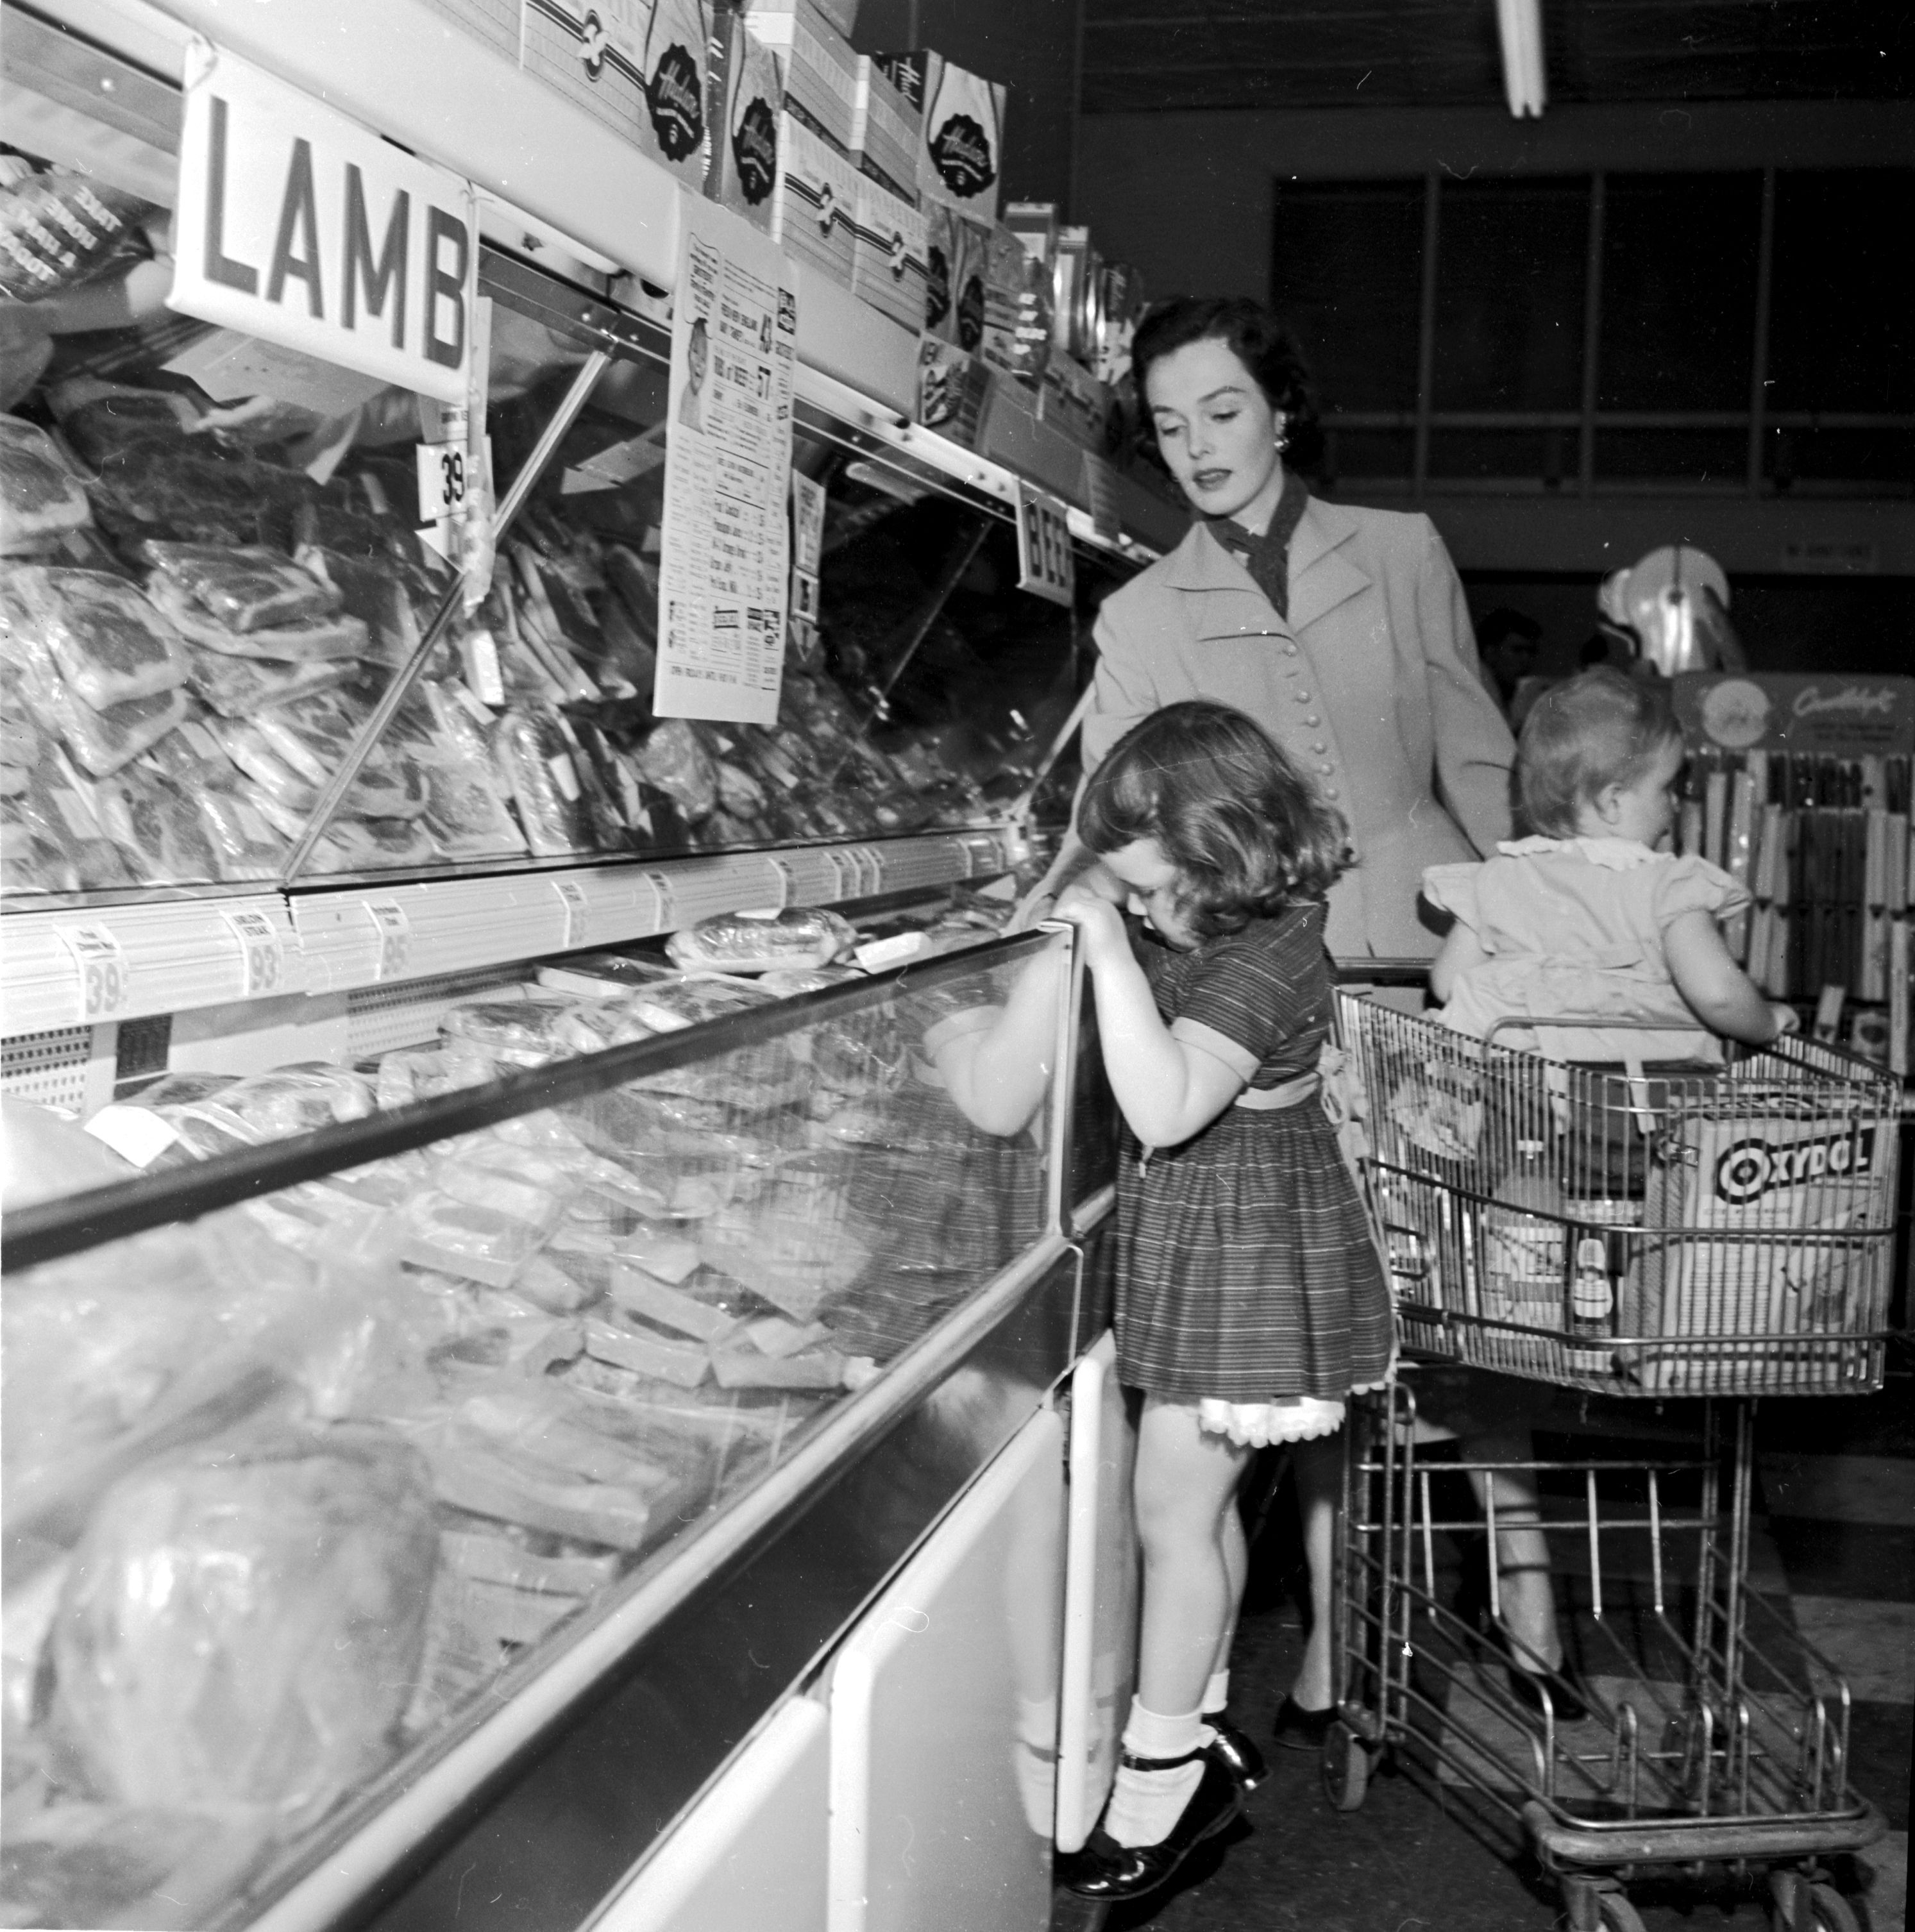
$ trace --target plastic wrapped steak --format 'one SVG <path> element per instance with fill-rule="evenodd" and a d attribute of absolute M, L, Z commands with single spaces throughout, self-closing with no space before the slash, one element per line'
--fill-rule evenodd
<path fill-rule="evenodd" d="M 85 492 L 43 430 L 11 416 L 0 416 L 0 554 L 12 554 L 35 548 L 65 530 L 83 526 L 91 518 Z"/>
<path fill-rule="evenodd" d="M 305 475 L 225 451 L 209 436 L 158 438 L 133 442 L 104 458 L 88 491 L 100 520 L 117 536 L 131 539 L 154 538 L 225 545 L 250 545 L 288 526 L 297 504 L 317 489 Z"/>
<path fill-rule="evenodd" d="M 34 627 L 70 691 L 95 710 L 170 690 L 186 681 L 187 663 L 182 643 L 173 627 L 134 584 L 104 572 L 29 565 L 16 566 L 10 572 L 10 605 L 22 621 Z"/>
<path fill-rule="evenodd" d="M 501 774 L 509 786 L 527 839 L 536 854 L 557 854 L 587 848 L 579 800 L 581 788 L 569 745 L 551 714 L 513 708 L 502 716 L 493 730 L 493 751 Z"/>
<path fill-rule="evenodd" d="M 152 540 L 140 545 L 141 556 L 214 621 L 242 634 L 333 616 L 343 602 L 339 590 L 275 552 L 259 546 L 230 547 Z"/>

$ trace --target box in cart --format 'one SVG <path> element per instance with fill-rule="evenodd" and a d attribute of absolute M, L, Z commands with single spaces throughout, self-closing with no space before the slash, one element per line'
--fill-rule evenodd
<path fill-rule="evenodd" d="M 870 177 L 860 173 L 855 179 L 856 215 L 852 237 L 852 289 L 857 296 L 915 333 L 924 326 L 926 280 L 926 220 L 921 212 Z"/>
<path fill-rule="evenodd" d="M 1687 1393 L 1730 1392 L 1769 1378 L 1793 1386 L 1837 1386 L 1843 1354 L 1839 1342 L 1884 1326 L 1892 1254 L 1895 1126 L 1889 1119 L 1819 1117 L 1755 1112 L 1670 1120 L 1650 1173 L 1641 1246 L 1623 1281 L 1620 1316 L 1625 1335 L 1702 1339 L 1688 1348 L 1644 1349 L 1632 1366 L 1649 1386 Z M 1723 1345 L 1736 1336 L 1760 1337 L 1744 1348 Z M 1683 1231 L 1658 1238 L 1657 1228 Z"/>
<path fill-rule="evenodd" d="M 853 110 L 851 152 L 858 166 L 915 206 L 918 199 L 916 183 L 916 154 L 921 134 L 922 110 L 908 100 L 887 70 L 869 56 L 858 56 Z"/>
<path fill-rule="evenodd" d="M 753 0 L 744 16 L 747 29 L 762 45 L 773 50 L 779 64 L 786 109 L 846 157 L 851 151 L 858 57 L 815 0 Z"/>
<path fill-rule="evenodd" d="M 778 147 L 778 176 L 773 196 L 772 236 L 787 253 L 797 256 L 848 289 L 852 283 L 852 232 L 856 214 L 857 177 L 848 160 L 803 122 L 788 113 L 780 118 Z"/>

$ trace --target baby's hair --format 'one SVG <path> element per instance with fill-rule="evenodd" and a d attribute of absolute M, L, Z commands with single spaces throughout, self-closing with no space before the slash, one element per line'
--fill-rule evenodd
<path fill-rule="evenodd" d="M 1576 836 L 1580 812 L 1611 784 L 1627 788 L 1640 777 L 1667 743 L 1681 736 L 1666 685 L 1630 677 L 1612 668 L 1598 665 L 1543 692 L 1527 716 L 1518 744 L 1516 769 L 1519 803 L 1532 830 L 1559 838 Z"/>
<path fill-rule="evenodd" d="M 1088 784 L 1079 811 L 1079 836 L 1091 852 L 1106 855 L 1144 838 L 1154 840 L 1182 881 L 1181 907 L 1200 938 L 1239 932 L 1253 917 L 1274 916 L 1295 902 L 1321 898 L 1352 860 L 1343 820 L 1253 719 L 1232 707 L 1195 700 L 1170 705 L 1148 716 L 1119 740 Z"/>

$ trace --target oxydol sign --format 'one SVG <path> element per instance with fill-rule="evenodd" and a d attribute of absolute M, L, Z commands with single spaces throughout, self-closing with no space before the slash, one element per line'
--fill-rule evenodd
<path fill-rule="evenodd" d="M 189 52 L 175 238 L 176 271 L 168 305 L 184 313 L 333 362 L 450 404 L 465 401 L 479 266 L 479 232 L 473 191 L 464 179 L 405 154 L 354 122 L 223 50 L 197 39 Z"/>

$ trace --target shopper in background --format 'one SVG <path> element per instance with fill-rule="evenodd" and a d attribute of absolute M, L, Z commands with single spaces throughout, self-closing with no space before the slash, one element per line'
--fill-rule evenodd
<path fill-rule="evenodd" d="M 1480 659 L 1502 710 L 1512 730 L 1519 733 L 1527 711 L 1550 681 L 1536 674 L 1542 628 L 1532 619 L 1508 607 L 1499 607 L 1476 625 L 1475 633 Z"/>
<path fill-rule="evenodd" d="M 1264 309 L 1248 300 L 1179 298 L 1156 304 L 1139 326 L 1133 368 L 1162 454 L 1196 515 L 1181 543 L 1106 601 L 1095 627 L 1100 658 L 1082 744 L 1087 773 L 1136 721 L 1164 704 L 1198 698 L 1237 706 L 1255 719 L 1348 820 L 1358 863 L 1331 888 L 1326 941 L 1333 954 L 1430 957 L 1439 934 L 1418 916 L 1417 894 L 1424 867 L 1485 856 L 1509 832 L 1511 735 L 1481 675 L 1462 586 L 1427 517 L 1330 504 L 1311 496 L 1298 472 L 1313 463 L 1320 440 L 1307 375 L 1295 346 Z M 1073 838 L 1033 898 L 1035 913 L 1085 862 Z"/>
<path fill-rule="evenodd" d="M 1385 1378 L 1393 1350 L 1389 1290 L 1360 1200 L 1319 1096 L 1318 1060 L 1331 1022 L 1331 989 L 1322 939 L 1327 892 L 1349 861 L 1343 820 L 1250 718 L 1226 706 L 1190 701 L 1154 712 L 1119 741 L 1082 796 L 1079 829 L 1097 863 L 1061 897 L 1056 914 L 1077 926 L 1094 990 L 1103 1063 L 1127 1129 L 1119 1164 L 1115 1332 L 1120 1379 L 1143 1394 L 1134 1488 L 1144 1568 L 1137 1684 L 1115 1785 L 1100 1828 L 1058 1867 L 1062 1882 L 1093 1899 L 1131 1898 L 1163 1883 L 1196 1845 L 1228 1825 L 1263 1767 L 1253 1744 L 1225 1720 L 1229 1648 L 1247 1560 L 1235 1496 L 1253 1449 L 1275 1441 L 1326 1444 L 1342 1426 L 1346 1396 Z"/>

